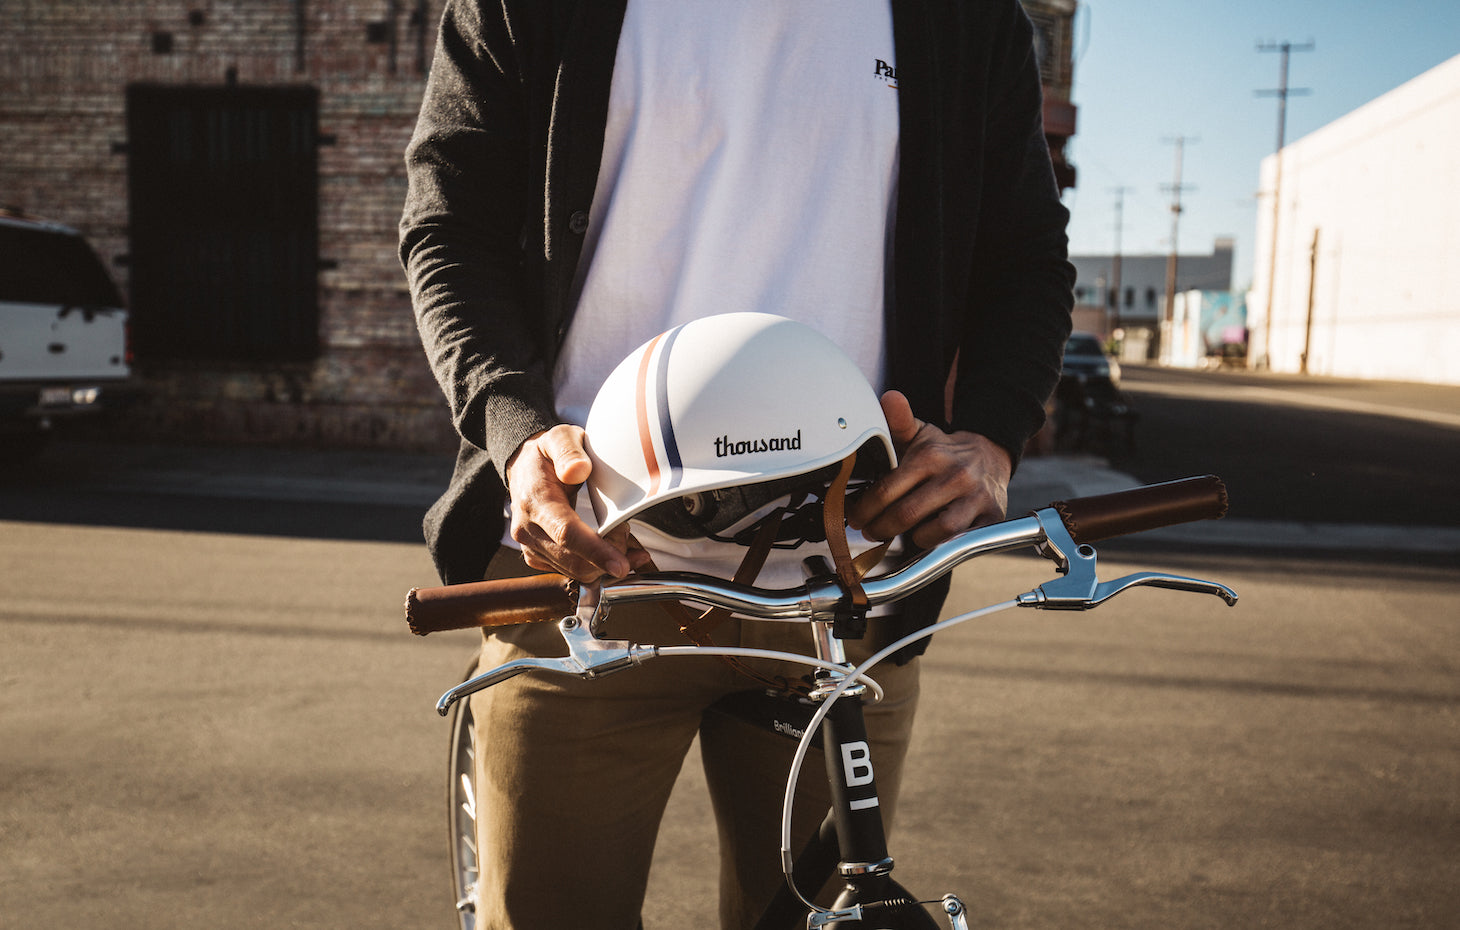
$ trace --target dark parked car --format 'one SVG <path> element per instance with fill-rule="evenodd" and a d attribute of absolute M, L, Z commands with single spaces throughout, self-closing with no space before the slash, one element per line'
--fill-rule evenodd
<path fill-rule="evenodd" d="M 1073 333 L 1066 344 L 1062 375 L 1056 395 L 1056 447 L 1069 451 L 1101 452 L 1112 457 L 1133 454 L 1135 445 L 1134 428 L 1138 417 L 1129 400 L 1119 388 L 1120 369 L 1117 361 L 1106 353 L 1098 337 L 1088 333 Z"/>
<path fill-rule="evenodd" d="M 1089 333 L 1075 332 L 1069 337 L 1064 352 L 1063 376 L 1088 379 L 1097 378 L 1108 379 L 1112 385 L 1118 386 L 1120 381 L 1120 369 L 1117 361 L 1106 353 L 1098 337 Z"/>

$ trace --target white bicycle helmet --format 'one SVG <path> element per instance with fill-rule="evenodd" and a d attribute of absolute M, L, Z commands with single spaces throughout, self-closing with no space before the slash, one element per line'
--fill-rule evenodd
<path fill-rule="evenodd" d="M 858 368 L 834 343 L 810 327 L 781 317 L 758 313 L 733 313 L 703 318 L 669 330 L 640 347 L 615 368 L 597 394 L 585 424 L 586 444 L 593 468 L 586 487 L 602 533 L 635 518 L 683 539 L 715 535 L 767 502 L 799 490 L 821 490 L 847 456 L 859 451 L 857 475 L 874 478 L 895 464 L 895 452 L 877 396 Z"/>

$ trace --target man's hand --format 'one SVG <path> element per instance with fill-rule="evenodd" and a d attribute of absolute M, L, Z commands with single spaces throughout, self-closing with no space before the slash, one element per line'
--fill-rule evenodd
<path fill-rule="evenodd" d="M 528 566 L 545 571 L 555 571 L 582 582 L 594 581 L 605 575 L 623 577 L 649 557 L 642 549 L 631 549 L 627 523 L 602 538 L 575 513 L 576 490 L 589 476 L 592 465 L 583 447 L 583 429 L 565 423 L 528 438 L 509 461 L 507 469 L 511 511 L 510 537 L 521 546 Z"/>
<path fill-rule="evenodd" d="M 905 396 L 893 390 L 883 395 L 881 403 L 899 459 L 898 466 L 859 495 L 848 509 L 848 524 L 877 542 L 911 531 L 911 544 L 923 550 L 972 527 L 1004 520 L 1012 464 L 1008 452 L 984 436 L 966 431 L 947 433 L 914 417 Z"/>

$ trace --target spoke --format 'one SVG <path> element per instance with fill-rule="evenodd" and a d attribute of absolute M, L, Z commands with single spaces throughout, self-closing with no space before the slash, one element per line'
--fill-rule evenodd
<path fill-rule="evenodd" d="M 474 823 L 476 819 L 474 792 L 470 775 L 462 773 L 459 780 L 463 799 L 460 807 Z"/>

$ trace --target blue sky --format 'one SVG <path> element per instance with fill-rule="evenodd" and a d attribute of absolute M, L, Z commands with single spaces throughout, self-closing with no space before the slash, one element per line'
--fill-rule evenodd
<path fill-rule="evenodd" d="M 1278 100 L 1254 92 L 1278 87 L 1281 54 L 1256 50 L 1262 42 L 1313 43 L 1313 50 L 1290 55 L 1289 87 L 1310 90 L 1288 98 L 1286 140 L 1291 143 L 1460 53 L 1460 0 L 1207 0 L 1082 0 L 1075 27 L 1074 101 L 1079 109 L 1077 131 L 1067 151 L 1079 173 L 1076 189 L 1067 194 L 1072 254 L 1109 254 L 1115 249 L 1116 187 L 1125 187 L 1121 248 L 1124 254 L 1166 254 L 1171 237 L 1171 186 L 1175 164 L 1174 137 L 1185 136 L 1182 207 L 1178 238 L 1182 253 L 1207 253 L 1219 235 L 1237 240 L 1233 287 L 1250 285 L 1260 161 L 1275 150 Z"/>

